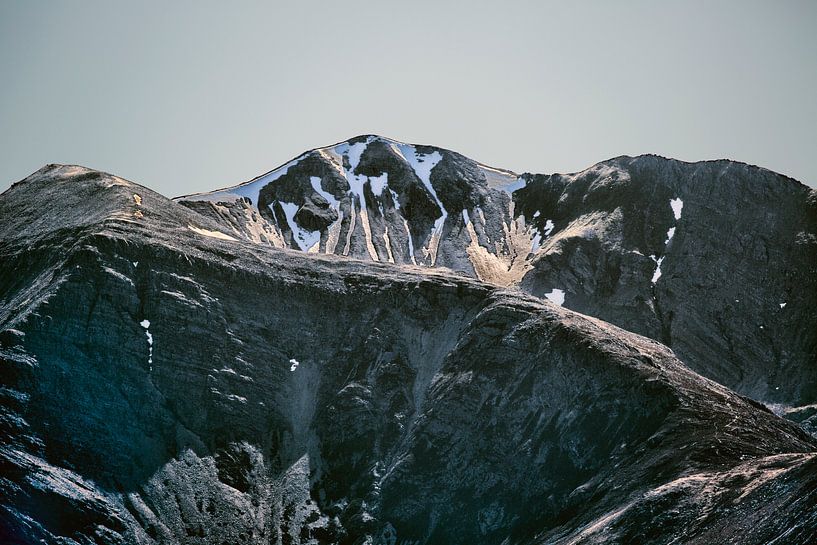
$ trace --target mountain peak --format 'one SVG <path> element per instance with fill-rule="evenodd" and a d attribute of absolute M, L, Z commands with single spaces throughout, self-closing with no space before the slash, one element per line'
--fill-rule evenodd
<path fill-rule="evenodd" d="M 813 360 L 815 341 L 815 224 L 796 188 L 767 182 L 751 170 L 663 163 L 602 165 L 573 176 L 526 175 L 516 188 L 495 188 L 480 165 L 452 152 L 368 137 L 304 154 L 267 178 L 208 199 L 173 202 L 144 187 L 92 170 L 56 166 L 0 195 L 0 421 L 0 536 L 19 543 L 99 542 L 306 543 L 420 543 L 699 542 L 769 543 L 784 535 L 791 543 L 813 543 L 817 444 L 802 429 L 700 374 L 768 403 L 817 402 Z M 796 414 L 813 419 L 813 406 Z M 735 192 L 744 185 L 762 192 Z"/>
<path fill-rule="evenodd" d="M 693 339 L 723 327 L 735 338 L 747 335 L 746 325 L 717 318 L 748 292 L 765 306 L 745 310 L 760 327 L 767 311 L 785 309 L 795 315 L 787 266 L 806 272 L 817 259 L 817 224 L 810 190 L 768 170 L 728 161 L 682 162 L 652 154 L 612 158 L 577 173 L 556 175 L 514 173 L 490 167 L 443 148 L 408 144 L 377 135 L 360 135 L 346 141 L 310 151 L 249 182 L 213 192 L 177 198 L 178 202 L 224 226 L 231 236 L 267 246 L 388 263 L 448 268 L 493 284 L 518 287 L 584 313 L 595 315 L 673 346 L 692 367 L 742 392 L 772 402 L 817 398 L 817 379 L 795 364 L 803 380 L 782 384 L 765 370 L 763 381 L 737 371 L 743 361 L 752 360 L 764 369 L 782 357 L 792 362 L 808 351 L 817 334 L 804 331 L 805 323 L 787 322 L 787 327 L 763 325 L 765 334 L 788 338 L 799 347 L 785 357 L 772 339 L 736 344 L 711 339 L 717 350 L 699 348 Z M 817 299 L 814 275 L 799 277 L 798 284 L 812 286 L 806 299 Z M 688 293 L 684 300 L 695 300 L 696 310 L 678 308 L 678 293 Z M 730 256 L 737 247 L 747 256 L 736 265 Z M 706 295 L 717 288 L 719 296 Z"/>

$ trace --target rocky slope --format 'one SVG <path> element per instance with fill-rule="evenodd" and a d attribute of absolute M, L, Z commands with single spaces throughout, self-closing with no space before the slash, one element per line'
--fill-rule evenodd
<path fill-rule="evenodd" d="M 817 193 L 798 182 L 763 169 L 729 161 L 712 161 L 692 164 L 653 156 L 615 158 L 573 175 L 523 175 L 488 167 L 445 149 L 406 144 L 378 136 L 361 136 L 339 144 L 313 150 L 250 182 L 216 192 L 180 197 L 177 201 L 221 224 L 230 236 L 268 245 L 384 262 L 445 267 L 496 285 L 514 286 L 664 343 L 695 371 L 785 412 L 817 402 Z"/>
<path fill-rule="evenodd" d="M 131 182 L 86 169 L 51 165 L 0 195 L 0 468 L 0 538 L 9 543 L 484 543 L 811 543 L 817 536 L 817 441 L 758 404 L 692 372 L 664 345 L 542 300 L 441 269 L 405 267 L 282 250 L 249 242 L 219 219 L 193 211 Z M 446 254 L 444 237 L 432 259 Z"/>

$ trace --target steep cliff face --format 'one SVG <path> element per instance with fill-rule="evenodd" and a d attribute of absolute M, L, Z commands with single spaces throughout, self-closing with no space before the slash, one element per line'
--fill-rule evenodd
<path fill-rule="evenodd" d="M 740 392 L 784 410 L 817 402 L 817 235 L 817 194 L 798 182 L 763 169 L 729 161 L 686 163 L 654 156 L 615 158 L 573 175 L 521 175 L 488 167 L 445 149 L 405 144 L 377 136 L 367 136 L 308 152 L 285 165 L 246 184 L 211 193 L 181 197 L 178 201 L 222 224 L 232 236 L 275 246 L 384 262 L 445 267 L 496 285 L 512 286 L 663 342 L 696 371 Z"/>
<path fill-rule="evenodd" d="M 526 186 L 513 194 L 519 212 L 530 216 L 538 211 L 554 219 L 555 231 L 532 261 L 533 267 L 519 283 L 523 290 L 540 296 L 555 288 L 564 290 L 566 307 L 603 319 L 671 346 L 680 359 L 697 371 L 744 394 L 766 402 L 799 405 L 817 402 L 817 241 L 817 194 L 795 181 L 756 167 L 724 160 L 692 164 L 651 156 L 613 159 L 576 175 L 531 176 Z"/>
<path fill-rule="evenodd" d="M 700 542 L 765 543 L 780 537 L 790 543 L 810 543 L 817 527 L 816 443 L 801 430 L 761 406 L 691 372 L 664 345 L 533 297 L 439 269 L 404 267 L 282 250 L 248 242 L 223 223 L 177 204 L 139 185 L 82 168 L 51 166 L 16 185 L 0 197 L 0 396 L 0 530 L 5 541 L 69 543 L 499 543 Z"/>

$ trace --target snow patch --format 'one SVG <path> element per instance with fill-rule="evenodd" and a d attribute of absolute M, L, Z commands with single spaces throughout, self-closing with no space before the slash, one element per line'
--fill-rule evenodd
<path fill-rule="evenodd" d="M 549 236 L 554 229 L 555 227 L 554 223 L 549 219 L 547 220 L 546 220 L 544 232 L 545 236 Z"/>
<path fill-rule="evenodd" d="M 659 278 L 661 277 L 662 273 L 661 269 L 661 265 L 665 257 L 665 256 L 658 258 L 654 255 L 650 255 L 650 257 L 656 264 L 656 268 L 653 275 L 652 280 L 651 279 L 652 284 L 656 284 Z"/>
<path fill-rule="evenodd" d="M 190 200 L 215 202 L 224 201 L 232 201 L 236 200 L 240 197 L 247 197 L 257 208 L 259 201 L 258 196 L 262 188 L 278 179 L 286 174 L 290 168 L 298 164 L 309 153 L 305 153 L 289 162 L 276 169 L 247 182 L 231 188 L 203 194 L 195 194 L 184 198 Z"/>
<path fill-rule="evenodd" d="M 398 144 L 399 151 L 412 167 L 415 173 L 424 185 L 429 193 L 435 201 L 441 211 L 441 216 L 435 221 L 428 250 L 431 257 L 431 265 L 436 264 L 437 251 L 445 222 L 448 214 L 430 181 L 430 176 L 432 169 L 442 160 L 442 155 L 436 151 L 428 155 L 417 152 L 414 146 L 407 144 Z"/>
<path fill-rule="evenodd" d="M 150 320 L 144 319 L 138 324 L 144 328 L 149 348 L 148 360 L 149 370 L 152 371 L 152 365 L 153 343 L 153 337 L 149 330 L 150 324 Z"/>
<path fill-rule="evenodd" d="M 391 189 L 389 187 L 389 191 L 392 197 L 392 199 L 394 203 L 395 210 L 399 211 L 400 210 L 399 197 L 397 193 Z"/>
<path fill-rule="evenodd" d="M 478 163 L 477 166 L 485 176 L 486 184 L 491 188 L 498 188 L 514 181 L 519 176 L 511 171 L 505 169 L 501 169 Z"/>
<path fill-rule="evenodd" d="M 505 185 L 499 187 L 498 189 L 505 191 L 511 194 L 520 189 L 526 187 L 527 183 L 525 179 L 519 176 L 515 181 Z"/>
<path fill-rule="evenodd" d="M 550 292 L 545 294 L 545 297 L 550 301 L 558 305 L 558 306 L 562 306 L 564 302 L 565 298 L 565 292 L 560 289 L 555 288 Z"/>
<path fill-rule="evenodd" d="M 534 214 L 533 213 L 532 219 L 535 219 L 540 216 L 540 211 L 537 210 Z"/>
<path fill-rule="evenodd" d="M 374 138 L 369 136 L 364 142 L 358 142 L 354 144 L 344 143 L 340 144 L 334 148 L 335 153 L 341 156 L 345 155 L 349 164 L 349 169 L 344 168 L 344 174 L 350 187 L 350 194 L 357 196 L 360 204 L 360 210 L 359 214 L 366 241 L 367 250 L 372 261 L 379 261 L 378 256 L 373 243 L 372 236 L 371 227 L 368 216 L 368 210 L 363 187 L 366 182 L 370 179 L 366 176 L 359 175 L 354 173 L 364 152 L 368 145 Z M 354 217 L 354 199 L 352 199 L 351 205 L 352 217 Z M 348 233 L 352 233 L 352 227 Z M 344 255 L 348 255 L 347 251 Z"/>
<path fill-rule="evenodd" d="M 302 251 L 308 251 L 320 242 L 320 231 L 311 231 L 301 228 L 296 222 L 294 217 L 300 207 L 296 204 L 282 201 L 278 201 L 285 214 L 287 222 L 293 234 L 293 240 Z"/>
<path fill-rule="evenodd" d="M 321 178 L 316 176 L 310 176 L 310 182 L 313 190 L 319 194 L 330 203 L 331 206 L 337 210 L 340 204 L 332 194 L 324 190 L 321 185 Z"/>
<path fill-rule="evenodd" d="M 661 265 L 666 256 L 662 256 L 658 259 L 654 254 L 649 257 L 657 264 L 651 280 L 652 284 L 656 284 L 662 274 Z M 670 199 L 670 206 L 672 209 L 676 223 L 681 217 L 683 202 L 680 198 Z M 664 242 L 665 249 L 674 236 L 677 226 L 674 225 L 667 230 L 667 237 Z"/>
<path fill-rule="evenodd" d="M 347 142 L 342 143 L 335 147 L 334 150 L 339 156 L 347 155 L 350 166 L 348 173 L 353 173 L 357 167 L 364 152 L 368 146 L 368 145 L 373 139 L 373 137 L 369 137 L 364 141 L 351 144 Z"/>
<path fill-rule="evenodd" d="M 289 362 L 291 364 L 290 369 L 291 372 L 293 372 L 298 368 L 299 364 L 299 363 L 296 359 L 292 358 L 294 359 L 290 359 Z"/>
<path fill-rule="evenodd" d="M 680 198 L 670 199 L 670 205 L 673 211 L 674 216 L 675 220 L 679 220 L 681 217 L 683 205 L 683 201 Z"/>
<path fill-rule="evenodd" d="M 383 190 L 387 187 L 388 179 L 388 173 L 385 172 L 379 176 L 373 177 L 375 176 L 369 177 L 369 181 L 371 186 L 372 193 L 378 197 L 382 196 Z"/>
<path fill-rule="evenodd" d="M 537 252 L 541 247 L 541 242 L 543 238 L 550 236 L 555 227 L 552 221 L 549 218 L 545 223 L 544 230 L 540 232 L 537 228 L 533 227 L 532 230 L 534 234 L 531 240 L 531 248 L 530 252 L 533 253 Z M 537 211 L 533 216 L 534 219 L 541 214 Z"/>
<path fill-rule="evenodd" d="M 531 253 L 535 253 L 536 252 L 540 249 L 541 245 L 541 234 L 538 232 L 536 232 L 533 237 L 531 243 Z"/>
<path fill-rule="evenodd" d="M 327 239 L 325 249 L 325 253 L 329 254 L 334 253 L 337 244 L 342 221 L 344 216 L 340 206 L 340 202 L 330 193 L 324 190 L 321 185 L 321 178 L 316 176 L 310 176 L 310 183 L 314 191 L 320 195 L 329 202 L 330 206 L 338 212 L 338 217 L 333 224 L 329 226 Z M 318 244 L 320 244 L 320 232 L 318 235 Z"/>
<path fill-rule="evenodd" d="M 786 302 L 785 302 L 781 303 L 779 305 L 782 310 L 783 307 L 784 309 L 787 304 Z"/>
<path fill-rule="evenodd" d="M 412 264 L 416 265 L 415 253 L 414 249 L 414 245 L 412 237 L 408 223 L 408 222 L 404 217 L 403 221 L 405 230 L 407 237 L 408 246 L 410 261 L 411 259 Z"/>

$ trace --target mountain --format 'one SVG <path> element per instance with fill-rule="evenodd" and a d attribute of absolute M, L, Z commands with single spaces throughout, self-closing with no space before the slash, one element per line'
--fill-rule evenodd
<path fill-rule="evenodd" d="M 515 287 L 662 342 L 695 371 L 784 412 L 813 414 L 817 395 L 817 192 L 794 180 L 758 167 L 727 161 L 688 163 L 654 156 L 618 157 L 572 175 L 520 175 L 481 164 L 445 149 L 407 144 L 370 134 L 308 152 L 250 182 L 214 192 L 180 197 L 176 201 L 218 222 L 229 236 L 270 246 L 384 262 L 445 267 L 496 285 Z"/>
<path fill-rule="evenodd" d="M 511 193 L 495 188 L 513 174 L 479 175 L 481 166 L 452 153 L 367 139 L 351 142 L 340 169 L 320 162 L 325 150 L 311 152 L 288 166 L 241 187 L 175 202 L 133 182 L 81 167 L 49 165 L 0 195 L 0 539 L 9 543 L 519 543 L 812 543 L 817 537 L 817 440 L 760 404 L 695 373 L 662 343 L 569 309 L 572 304 L 597 304 L 601 314 L 624 305 L 589 282 L 585 297 L 568 279 L 596 278 L 596 260 L 631 252 L 628 242 L 578 258 L 619 230 L 631 235 L 620 212 L 592 196 L 568 212 L 569 188 L 584 178 L 522 176 L 525 186 Z M 458 203 L 464 203 L 472 230 L 499 244 L 537 228 L 521 222 L 536 194 L 556 193 L 563 182 L 565 199 L 542 198 L 537 219 L 550 219 L 555 227 L 524 260 L 530 266 L 517 284 L 532 292 L 558 273 L 565 306 L 475 278 L 481 250 L 457 247 L 456 223 L 466 223 Z M 654 214 L 672 215 L 668 197 L 685 201 L 658 283 L 647 286 L 661 303 L 674 301 L 659 286 L 675 277 L 692 230 L 708 224 L 697 217 L 698 199 L 686 193 L 658 194 Z M 338 201 L 305 190 L 298 165 L 307 162 L 327 167 L 318 187 Z M 460 194 L 436 183 L 445 172 L 471 172 Z M 377 254 L 377 262 L 326 255 L 334 240 L 352 255 Z M 395 162 L 381 188 L 371 186 L 378 159 Z M 785 308 L 796 312 L 813 294 L 793 292 Z M 577 219 L 606 208 L 584 236 Z M 615 160 L 629 169 L 656 158 Z M 411 260 L 410 238 L 418 267 L 382 262 Z M 315 254 L 275 248 L 295 242 Z M 799 187 L 784 179 L 780 192 L 795 195 Z M 657 252 L 656 241 L 645 237 L 641 250 Z M 397 175 L 401 157 L 417 164 Z M 796 230 L 810 217 L 789 219 Z M 560 273 L 549 270 L 560 262 L 569 268 Z M 666 225 L 641 229 L 658 234 Z M 508 258 L 500 251 L 484 260 Z"/>

